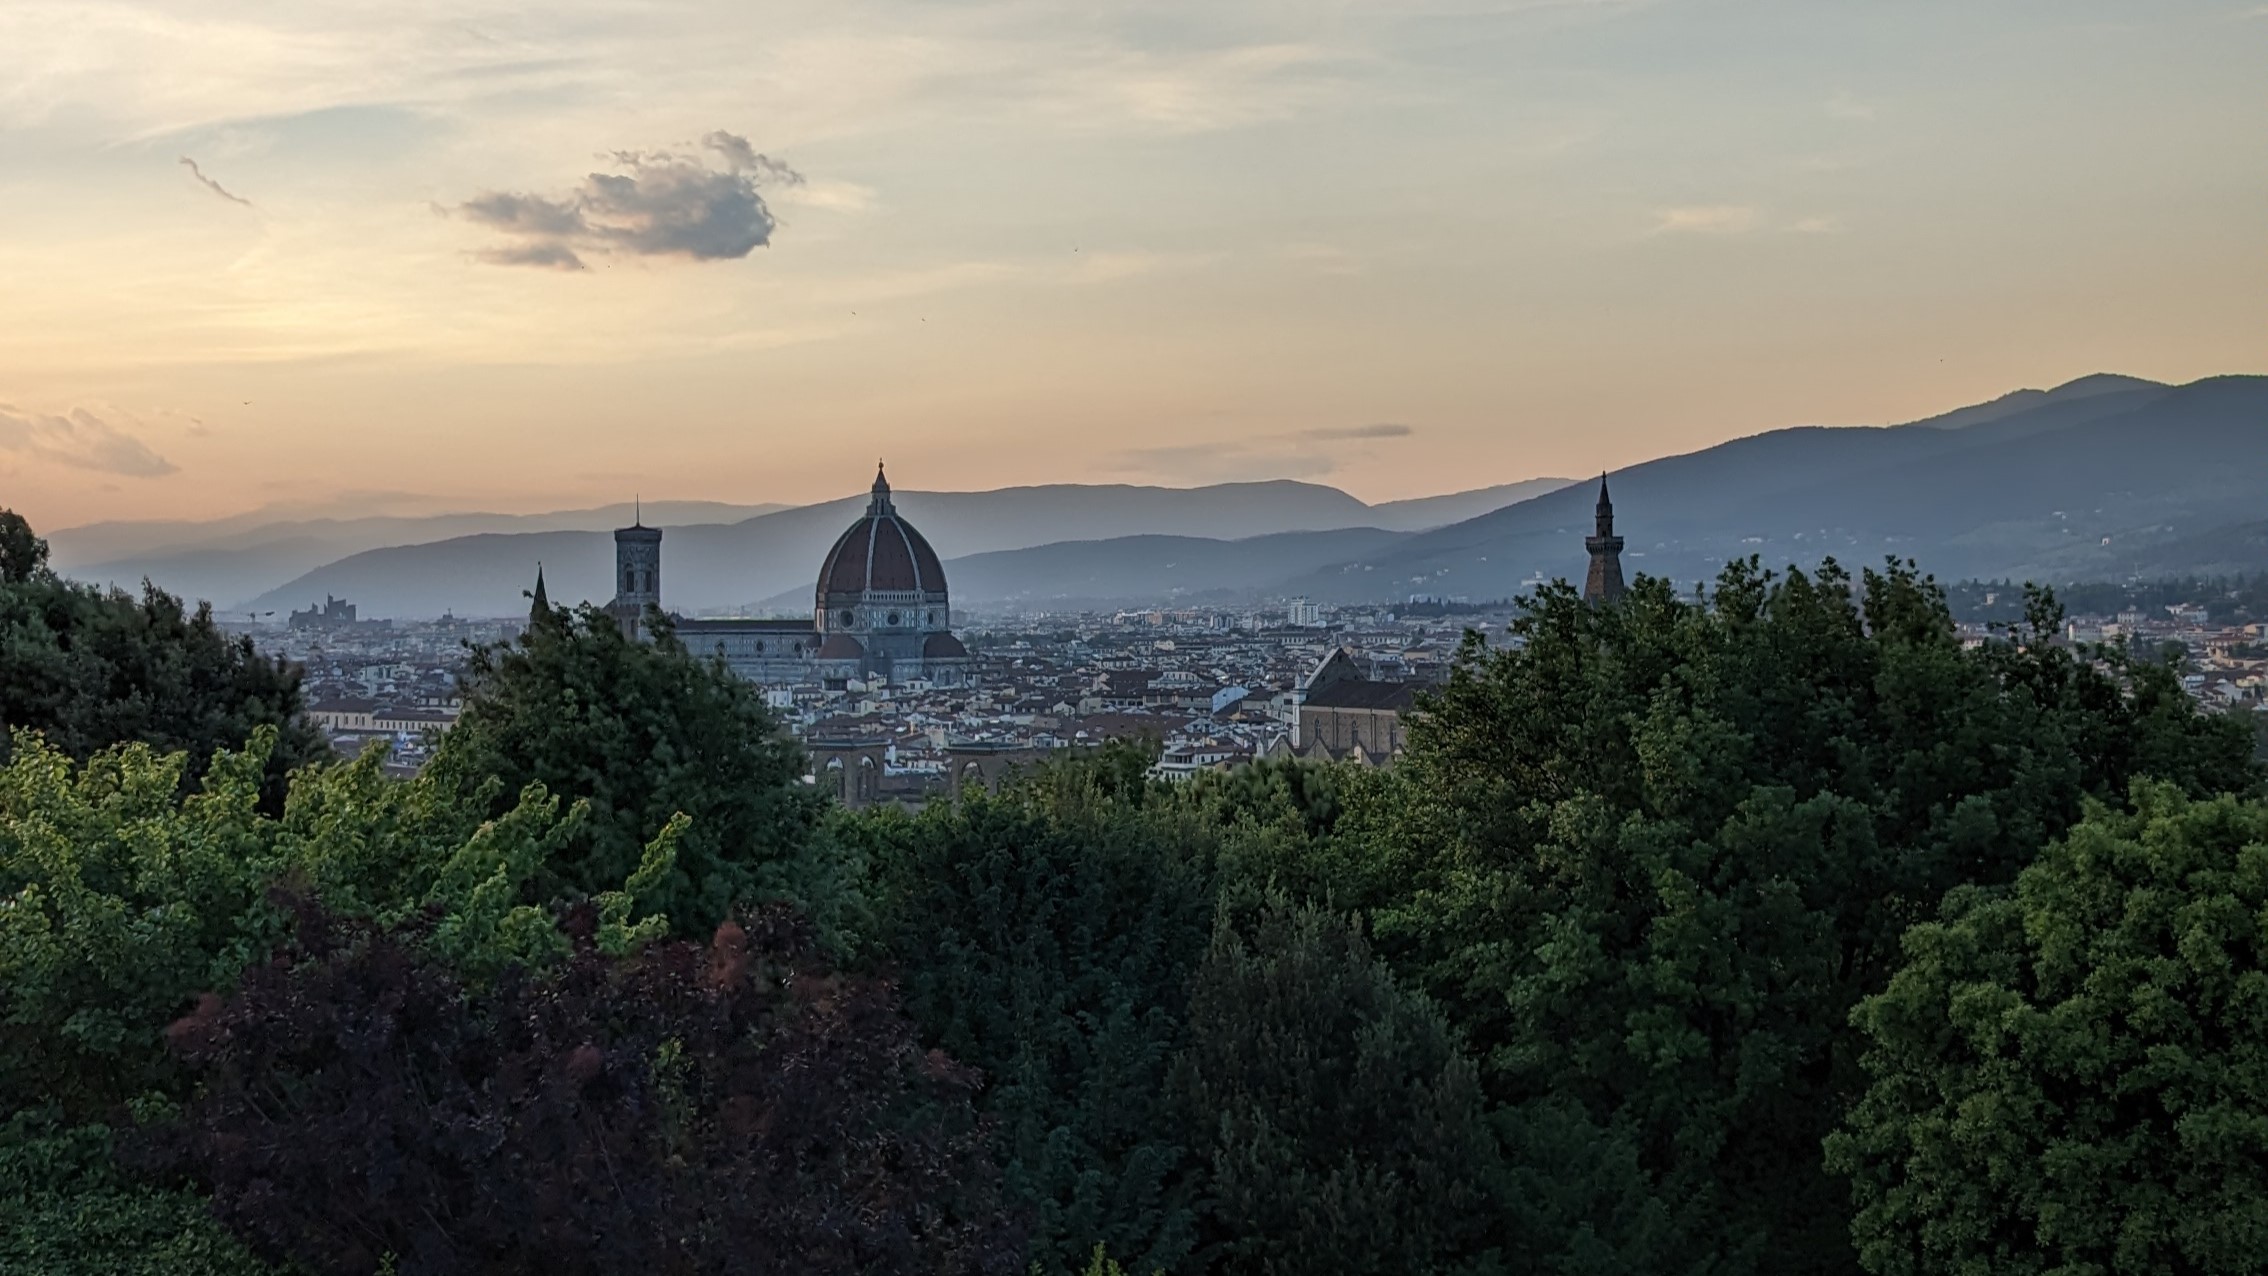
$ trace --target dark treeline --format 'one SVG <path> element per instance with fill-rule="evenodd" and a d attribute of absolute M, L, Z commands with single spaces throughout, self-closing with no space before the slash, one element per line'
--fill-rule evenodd
<path fill-rule="evenodd" d="M 11 699 L 12 755 L 0 774 L 0 1269 L 66 1273 L 1556 1273 L 2254 1272 L 2268 1270 L 2267 809 L 2243 724 L 2197 712 L 2164 666 L 2065 650 L 2044 594 L 2012 641 L 1963 649 L 1942 590 L 1910 569 L 1777 575 L 1736 563 L 1704 606 L 1654 580 L 1602 610 L 1555 585 L 1525 600 L 1508 647 L 1469 644 L 1389 771 L 1263 764 L 1167 786 L 1138 749 L 1110 747 L 921 814 L 846 812 L 817 800 L 753 691 L 673 641 L 632 644 L 600 613 L 544 610 L 520 642 L 474 656 L 467 712 L 417 779 L 285 751 L 296 691 L 281 669 L 244 683 L 240 736 L 214 747 L 177 724 L 89 740 Z M 4 581 L 6 615 L 59 584 L 35 563 Z"/>
<path fill-rule="evenodd" d="M 20 517 L 0 509 L 0 725 L 39 730 L 48 744 L 81 759 L 109 746 L 136 740 L 189 756 L 184 779 L 194 781 L 217 749 L 239 746 L 261 725 L 278 728 L 265 795 L 279 804 L 287 772 L 328 752 L 316 728 L 298 717 L 300 675 L 280 662 L 259 658 L 247 638 L 232 638 L 215 625 L 209 605 L 187 610 L 179 599 L 146 585 L 140 596 L 65 581 L 47 569 L 47 546 Z M 6 760 L 11 742 L 0 734 L 0 760 Z"/>

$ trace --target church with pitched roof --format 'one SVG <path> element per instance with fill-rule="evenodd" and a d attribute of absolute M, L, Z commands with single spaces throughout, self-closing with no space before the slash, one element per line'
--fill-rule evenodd
<path fill-rule="evenodd" d="M 924 537 L 896 510 L 885 474 L 879 464 L 866 511 L 836 541 L 820 564 L 811 619 L 671 618 L 677 636 L 695 655 L 718 655 L 737 676 L 763 685 L 824 685 L 838 690 L 853 681 L 958 685 L 967 681 L 969 653 L 950 628 L 950 600 L 941 561 Z M 615 531 L 617 595 L 607 608 L 628 633 L 640 633 L 649 614 L 661 609 L 661 529 L 636 525 Z"/>

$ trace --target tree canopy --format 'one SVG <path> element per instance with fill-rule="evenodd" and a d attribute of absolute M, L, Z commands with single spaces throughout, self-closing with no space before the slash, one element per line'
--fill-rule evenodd
<path fill-rule="evenodd" d="M 1188 1045 L 1177 1065 L 1173 1086 L 1208 1162 L 1213 1271 L 1310 1276 L 1501 1270 L 1489 1220 L 1503 1170 L 1476 1070 L 1438 1009 L 1398 984 L 1347 919 L 1277 901 L 1264 908 L 1244 935 L 1224 916 L 1192 986 Z"/>
<path fill-rule="evenodd" d="M 471 1275 L 673 1273 L 1007 1276 L 1022 1270 L 1022 1247 L 967 1101 L 970 1073 L 924 1053 L 882 983 L 836 973 L 817 960 L 799 922 L 778 912 L 720 926 L 709 945 L 674 942 L 615 959 L 598 946 L 588 909 L 567 923 L 576 951 L 562 964 L 468 988 L 427 950 L 302 904 L 293 946 L 246 974 L 235 997 L 207 999 L 167 1035 L 204 1081 L 179 1125 L 158 1135 L 160 1162 L 190 1168 L 213 1186 L 217 1214 L 265 1255 L 317 1273 L 364 1276 L 386 1269 Z"/>
<path fill-rule="evenodd" d="M 678 814 L 688 819 L 669 878 L 657 886 L 657 906 L 688 936 L 706 935 L 742 901 L 792 901 L 832 923 L 842 889 L 829 861 L 810 852 L 822 801 L 799 781 L 804 762 L 753 687 L 688 652 L 658 616 L 651 642 L 634 641 L 603 611 L 542 606 L 518 642 L 473 649 L 464 675 L 465 707 L 426 770 L 470 808 L 500 815 L 530 783 L 577 797 L 589 810 L 572 843 L 545 858 L 538 890 L 545 895 L 603 890 L 635 870 L 647 841 Z"/>
<path fill-rule="evenodd" d="M 1449 683 L 1423 706 L 1404 766 L 1334 819 L 1318 862 L 1351 870 L 1304 887 L 1373 912 L 1380 951 L 1428 992 L 1471 1040 L 1489 1093 L 1518 1128 L 1585 1115 L 1604 1165 L 1632 1152 L 1653 1200 L 1571 1202 L 1565 1216 L 1674 1221 L 1683 1270 L 1808 1272 L 1851 1268 L 1841 1185 L 1823 1166 L 1820 1148 L 1860 1081 L 1850 1010 L 1889 981 L 1902 931 L 1956 885 L 2007 883 L 2078 818 L 2089 796 L 2116 801 L 2135 775 L 2158 775 L 2200 794 L 2255 785 L 2243 727 L 2197 714 L 2161 667 L 2098 665 L 2051 644 L 2052 601 L 2038 596 L 2031 627 L 2009 641 L 1964 648 L 1934 584 L 1901 564 L 1854 579 L 1836 568 L 1777 576 L 1735 563 L 1703 604 L 1642 580 L 1618 607 L 1590 607 L 1564 586 L 1540 590 L 1498 650 L 1469 645 Z"/>
<path fill-rule="evenodd" d="M 2138 784 L 2132 813 L 2101 806 L 2006 887 L 1960 887 L 1948 897 L 1941 918 L 1906 932 L 1904 964 L 1885 989 L 1858 1007 L 1871 1083 L 1833 1144 L 1833 1160 L 1854 1182 L 1854 1235 L 1867 1270 L 1887 1276 L 1952 1271 L 1992 1276 L 2032 1273 L 2247 1273 L 2268 1270 L 2268 803 L 2226 796 L 2195 802 L 2167 783 Z"/>
<path fill-rule="evenodd" d="M 1547 586 L 1494 643 L 1470 637 L 1389 770 L 1278 762 L 1167 784 L 1137 746 L 1085 752 L 914 813 L 830 807 L 756 691 L 681 645 L 664 617 L 634 641 L 605 613 L 539 606 L 518 642 L 470 652 L 466 711 L 420 776 L 392 779 L 378 755 L 294 765 L 291 671 L 229 662 L 203 617 L 145 629 L 149 670 L 205 667 L 287 687 L 266 715 L 221 676 L 103 718 L 102 688 L 176 685 L 84 654 L 131 601 L 55 581 L 30 530 L 0 518 L 0 611 L 14 659 L 65 688 L 0 758 L 0 1266 L 67 1272 L 757 1271 L 1513 1274 L 2261 1272 L 2268 1269 L 2268 1045 L 2268 805 L 2246 725 L 2196 708 L 2162 663 L 2061 645 L 2053 599 L 2029 593 L 2024 623 L 1981 645 L 1956 634 L 1941 589 L 1909 566 L 1780 575 L 1734 563 L 1702 598 L 1642 578 L 1613 606 Z M 24 621 L 53 597 L 96 620 Z"/>
<path fill-rule="evenodd" d="M 1031 1214 L 1033 1258 L 1052 1270 L 1073 1270 L 1099 1241 L 1135 1271 L 1182 1270 L 1195 1244 L 1196 1187 L 1189 1133 L 1170 1105 L 1165 1084 L 1184 1035 L 1188 984 L 1211 931 L 1213 888 L 1209 849 L 1193 819 L 1124 771 L 1120 754 L 1106 754 L 1083 763 L 1056 766 L 1001 795 L 928 810 L 913 819 L 883 817 L 864 823 L 861 854 L 871 867 L 878 956 L 904 987 L 907 1005 L 928 1038 L 986 1078 L 978 1106 L 996 1121 L 1007 1184 Z"/>
<path fill-rule="evenodd" d="M 47 548 L 20 516 L 0 508 L 0 759 L 5 759 L 15 729 L 38 730 L 50 745 L 81 760 L 108 746 L 137 741 L 189 755 L 182 779 L 192 783 L 215 752 L 240 746 L 260 727 L 276 730 L 264 791 L 271 803 L 280 802 L 288 771 L 329 754 L 319 732 L 304 716 L 299 673 L 292 665 L 257 654 L 249 638 L 231 636 L 217 626 L 208 603 L 188 609 L 180 599 L 144 582 L 140 596 L 66 581 L 47 568 Z"/>
<path fill-rule="evenodd" d="M 258 794 L 274 734 L 264 729 L 240 751 L 219 754 L 194 793 L 183 798 L 177 784 L 187 758 L 137 744 L 104 751 L 80 766 L 27 732 L 0 776 L 0 1089 L 0 1112 L 50 1106 L 94 1118 L 150 1094 L 179 1095 L 185 1082 L 163 1048 L 163 1029 L 202 993 L 228 992 L 240 972 L 289 938 L 289 914 L 271 895 L 279 884 L 314 892 L 341 910 L 391 924 L 422 918 L 432 944 L 472 971 L 543 960 L 566 951 L 548 909 L 531 892 L 545 862 L 571 840 L 584 815 L 533 786 L 500 818 L 474 824 L 432 782 L 388 780 L 378 755 L 298 774 L 281 818 L 262 811 Z M 658 930 L 651 918 L 632 918 L 674 853 L 675 827 L 647 846 L 638 867 L 598 898 L 622 945 Z"/>

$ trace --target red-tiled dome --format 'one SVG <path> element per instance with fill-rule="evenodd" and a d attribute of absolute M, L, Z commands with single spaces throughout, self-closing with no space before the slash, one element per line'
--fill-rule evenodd
<path fill-rule="evenodd" d="M 949 632 L 939 632 L 928 635 L 924 642 L 922 654 L 925 660 L 966 658 L 969 653 L 960 640 Z"/>
<path fill-rule="evenodd" d="M 878 471 L 869 510 L 840 537 L 823 561 L 817 589 L 822 607 L 832 598 L 871 591 L 943 593 L 946 587 L 943 570 L 935 552 L 919 532 L 894 511 L 886 479 Z"/>

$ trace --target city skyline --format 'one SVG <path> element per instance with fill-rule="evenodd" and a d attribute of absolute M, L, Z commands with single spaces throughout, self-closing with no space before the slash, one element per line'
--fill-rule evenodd
<path fill-rule="evenodd" d="M 1119 5 L 548 6 L 61 3 L 33 0 L 0 13 L 15 63 L 0 81 L 1 485 L 39 527 L 132 517 L 218 517 L 272 504 L 334 510 L 559 509 L 628 497 L 800 503 L 833 496 L 879 452 L 938 491 L 1037 483 L 1313 479 L 1377 502 L 1550 474 L 1580 476 L 1791 424 L 1885 424 L 2102 371 L 2168 381 L 2261 370 L 2268 273 L 2257 239 L 2267 7 L 2243 3 L 1918 4 L 1870 11 L 1695 2 Z"/>

